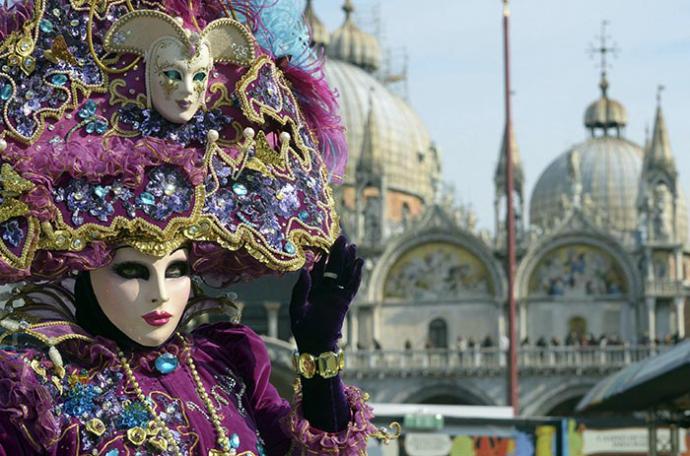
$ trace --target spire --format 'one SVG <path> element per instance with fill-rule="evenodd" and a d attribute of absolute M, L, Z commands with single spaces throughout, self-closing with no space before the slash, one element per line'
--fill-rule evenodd
<path fill-rule="evenodd" d="M 381 164 L 376 152 L 379 148 L 378 139 L 379 126 L 377 116 L 373 107 L 373 88 L 371 88 L 369 93 L 368 106 L 368 114 L 366 123 L 364 126 L 364 132 L 361 151 L 356 170 L 357 175 L 365 179 L 375 179 L 381 176 L 383 172 Z M 358 181 L 361 179 L 358 177 Z"/>
<path fill-rule="evenodd" d="M 506 125 L 503 136 L 499 154 L 499 159 L 496 168 L 494 178 L 497 194 L 505 194 L 506 158 L 507 139 L 508 135 L 512 149 L 512 158 L 514 174 L 514 189 L 518 194 L 522 195 L 522 190 L 524 183 L 524 173 L 519 151 L 514 131 L 511 123 L 510 128 Z"/>
<path fill-rule="evenodd" d="M 330 40 L 330 35 L 326 27 L 316 15 L 313 9 L 312 0 L 307 0 L 304 12 L 304 17 L 310 31 L 311 43 L 309 44 L 313 47 L 318 46 L 324 47 L 327 46 Z"/>
<path fill-rule="evenodd" d="M 669 177 L 674 177 L 677 172 L 675 162 L 671 148 L 667 130 L 661 106 L 661 93 L 665 87 L 659 85 L 657 93 L 657 106 L 652 138 L 647 151 L 646 164 L 646 169 L 656 169 L 668 173 Z"/>

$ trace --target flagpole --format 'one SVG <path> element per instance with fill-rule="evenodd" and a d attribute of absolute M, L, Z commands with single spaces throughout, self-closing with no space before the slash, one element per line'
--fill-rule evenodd
<path fill-rule="evenodd" d="M 508 288 L 507 293 L 509 344 L 507 394 L 507 402 L 513 409 L 515 415 L 519 415 L 519 393 L 517 355 L 516 308 L 514 288 L 516 255 L 515 250 L 516 245 L 515 222 L 513 200 L 514 178 L 513 173 L 512 124 L 510 73 L 509 34 L 509 21 L 510 15 L 509 0 L 503 0 L 504 75 L 505 89 L 505 120 L 506 124 L 505 133 L 506 184 L 507 250 L 507 268 Z"/>

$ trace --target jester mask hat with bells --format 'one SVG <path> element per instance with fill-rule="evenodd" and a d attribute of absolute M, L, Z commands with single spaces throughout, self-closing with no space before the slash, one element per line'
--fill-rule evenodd
<path fill-rule="evenodd" d="M 340 178 L 346 159 L 343 131 L 335 114 L 335 99 L 324 81 L 319 61 L 274 49 L 268 30 L 272 19 L 264 14 L 263 2 L 210 0 L 200 2 L 107 0 L 88 2 L 77 0 L 39 0 L 14 5 L 4 12 L 0 32 L 0 106 L 2 113 L 0 148 L 0 281 L 57 280 L 108 264 L 115 246 L 129 245 L 146 254 L 164 255 L 183 245 L 188 246 L 193 272 L 209 282 L 225 284 L 271 272 L 295 271 L 312 262 L 337 236 L 338 224 L 329 183 Z"/>

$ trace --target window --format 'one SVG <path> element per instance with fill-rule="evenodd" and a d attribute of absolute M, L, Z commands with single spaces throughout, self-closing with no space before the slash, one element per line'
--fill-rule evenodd
<path fill-rule="evenodd" d="M 448 337 L 447 324 L 445 320 L 440 318 L 438 318 L 431 321 L 429 325 L 428 337 L 430 348 L 448 348 Z"/>

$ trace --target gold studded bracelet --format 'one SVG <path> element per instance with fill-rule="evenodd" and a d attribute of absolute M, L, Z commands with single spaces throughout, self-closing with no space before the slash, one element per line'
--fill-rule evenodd
<path fill-rule="evenodd" d="M 292 360 L 293 367 L 297 373 L 306 379 L 312 379 L 316 374 L 324 378 L 332 378 L 339 374 L 345 367 L 344 352 L 340 349 L 336 352 L 324 352 L 317 356 L 307 353 L 301 353 L 294 351 Z"/>

